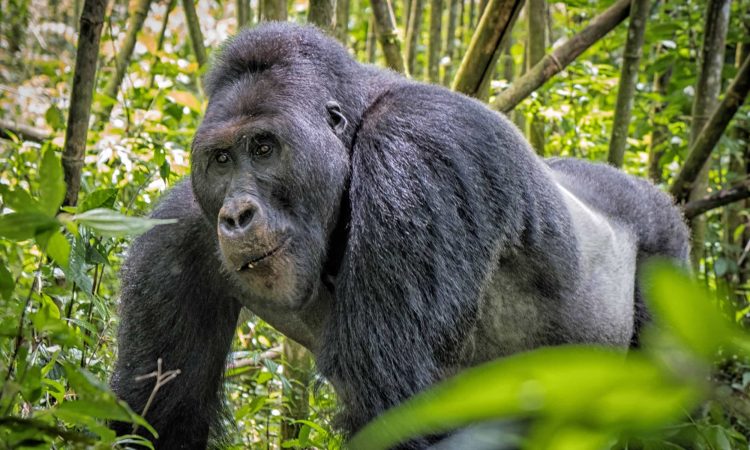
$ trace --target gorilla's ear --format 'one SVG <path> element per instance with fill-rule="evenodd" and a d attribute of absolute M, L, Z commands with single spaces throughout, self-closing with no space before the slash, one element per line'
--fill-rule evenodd
<path fill-rule="evenodd" d="M 328 114 L 328 122 L 333 130 L 337 135 L 341 135 L 345 131 L 347 124 L 347 120 L 342 113 L 340 105 L 335 101 L 330 101 L 326 103 L 326 107 Z"/>

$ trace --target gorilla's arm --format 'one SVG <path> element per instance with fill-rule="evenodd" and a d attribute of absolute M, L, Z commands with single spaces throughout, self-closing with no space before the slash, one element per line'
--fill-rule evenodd
<path fill-rule="evenodd" d="M 165 196 L 152 216 L 159 218 L 177 218 L 179 223 L 158 226 L 137 239 L 133 244 L 122 272 L 121 317 L 118 361 L 112 381 L 113 390 L 137 412 L 142 412 L 154 386 L 154 378 L 136 382 L 135 377 L 156 371 L 157 359 L 162 358 L 164 371 L 179 369 L 181 374 L 161 388 L 151 404 L 145 417 L 160 434 L 156 448 L 205 448 L 209 435 L 209 428 L 217 426 L 222 405 L 221 384 L 223 372 L 240 308 L 221 270 L 215 247 L 216 238 L 194 199 L 189 183 L 181 183 Z M 131 424 L 115 423 L 112 427 L 120 434 L 131 433 Z M 147 434 L 142 428 L 138 433 Z"/>

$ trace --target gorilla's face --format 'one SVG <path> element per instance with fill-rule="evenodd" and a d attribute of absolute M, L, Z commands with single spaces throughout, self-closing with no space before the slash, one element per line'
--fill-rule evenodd
<path fill-rule="evenodd" d="M 195 195 L 208 218 L 216 227 L 224 268 L 245 287 L 248 295 L 254 301 L 262 301 L 269 308 L 297 309 L 317 294 L 327 254 L 329 238 L 335 227 L 349 172 L 349 152 L 338 137 L 346 123 L 337 104 L 320 99 L 320 105 L 308 99 L 293 104 L 270 95 L 258 96 L 258 82 L 238 98 L 236 87 L 214 94 L 204 120 L 194 139 L 192 154 L 192 181 Z"/>

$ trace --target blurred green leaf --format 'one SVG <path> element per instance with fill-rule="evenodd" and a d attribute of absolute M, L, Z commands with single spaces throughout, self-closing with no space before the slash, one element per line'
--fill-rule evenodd
<path fill-rule="evenodd" d="M 685 273 L 667 262 L 658 262 L 648 265 L 644 283 L 647 289 L 649 304 L 658 323 L 683 343 L 689 350 L 708 360 L 713 360 L 721 346 L 733 342 L 736 330 L 717 308 L 705 290 Z"/>
<path fill-rule="evenodd" d="M 66 186 L 64 181 L 62 165 L 53 147 L 50 144 L 45 151 L 41 162 L 39 172 L 40 180 L 40 203 L 44 212 L 51 216 L 56 215 L 64 199 Z"/>
<path fill-rule="evenodd" d="M 61 130 L 65 128 L 65 117 L 62 111 L 54 105 L 51 105 L 45 113 L 45 120 L 52 129 L 56 131 Z"/>
<path fill-rule="evenodd" d="M 81 214 L 76 214 L 72 219 L 78 223 L 87 226 L 104 236 L 123 236 L 141 234 L 158 225 L 177 223 L 177 219 L 160 219 L 142 218 L 126 216 L 112 210 L 99 208 L 87 211 Z"/>
<path fill-rule="evenodd" d="M 12 274 L 6 266 L 4 262 L 0 260 L 0 297 L 9 301 L 15 288 L 15 281 Z"/>
<path fill-rule="evenodd" d="M 354 437 L 349 446 L 358 449 L 384 449 L 410 437 L 442 432 L 480 421 L 504 418 L 537 418 L 560 424 L 568 423 L 600 428 L 612 432 L 626 430 L 646 430 L 655 428 L 676 418 L 698 398 L 696 389 L 675 379 L 659 366 L 639 354 L 625 355 L 617 351 L 571 346 L 542 349 L 496 361 L 468 370 L 395 408 L 383 414 Z"/>
<path fill-rule="evenodd" d="M 15 241 L 20 241 L 32 238 L 38 233 L 50 230 L 59 225 L 55 219 L 45 214 L 37 212 L 17 212 L 0 216 L 0 236 Z"/>
<path fill-rule="evenodd" d="M 113 208 L 117 196 L 118 190 L 113 188 L 106 188 L 94 191 L 84 197 L 79 206 L 78 212 L 81 213 L 98 208 Z"/>
<path fill-rule="evenodd" d="M 0 185 L 0 193 L 2 196 L 5 205 L 16 212 L 36 212 L 43 213 L 44 211 L 41 205 L 25 190 L 18 186 L 12 189 L 4 185 Z"/>

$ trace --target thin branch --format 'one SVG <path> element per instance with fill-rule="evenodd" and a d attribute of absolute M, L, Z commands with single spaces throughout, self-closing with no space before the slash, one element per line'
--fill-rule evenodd
<path fill-rule="evenodd" d="M 206 64 L 207 60 L 206 50 L 203 39 L 203 35 L 200 26 L 200 22 L 196 12 L 193 0 L 182 0 L 183 9 L 186 19 L 191 43 L 196 60 L 199 66 L 202 67 Z"/>
<path fill-rule="evenodd" d="M 232 370 L 245 367 L 256 368 L 260 368 L 260 361 L 267 359 L 275 360 L 281 356 L 282 350 L 282 346 L 276 346 L 256 356 L 256 357 L 240 359 L 227 364 L 226 370 Z"/>
<path fill-rule="evenodd" d="M 483 86 L 489 86 L 489 81 L 494 71 L 495 66 L 505 42 L 510 36 L 514 22 L 523 6 L 524 0 L 490 0 L 480 21 L 477 29 L 472 38 L 466 53 L 458 69 L 451 89 L 474 97 L 481 98 L 484 91 Z"/>
<path fill-rule="evenodd" d="M 387 66 L 392 69 L 401 73 L 405 72 L 404 60 L 401 51 L 400 41 L 396 27 L 392 8 L 390 0 L 371 0 L 371 4 L 376 24 L 375 31 L 385 57 Z"/>
<path fill-rule="evenodd" d="M 170 370 L 162 373 L 162 358 L 158 358 L 157 363 L 157 370 L 148 374 L 135 377 L 135 381 L 142 381 L 151 378 L 155 378 L 155 385 L 142 411 L 141 417 L 145 417 L 156 395 L 160 388 L 177 377 L 181 373 L 181 369 Z M 132 433 L 135 434 L 139 426 L 138 424 L 133 424 Z"/>
<path fill-rule="evenodd" d="M 51 134 L 44 130 L 25 125 L 15 123 L 15 122 L 0 119 L 0 138 L 5 139 L 12 139 L 11 135 L 14 135 L 25 141 L 41 143 L 51 138 Z"/>
<path fill-rule="evenodd" d="M 723 100 L 715 110 L 692 145 L 682 169 L 677 176 L 670 190 L 678 203 L 683 203 L 688 197 L 693 183 L 733 117 L 744 102 L 750 90 L 750 56 L 743 63 L 734 80 L 729 87 Z"/>
<path fill-rule="evenodd" d="M 683 206 L 683 211 L 686 218 L 691 219 L 708 211 L 745 199 L 750 198 L 750 178 L 729 188 L 722 190 L 711 195 L 698 200 L 690 201 Z"/>
<path fill-rule="evenodd" d="M 591 21 L 586 28 L 546 56 L 524 75 L 515 81 L 511 87 L 497 95 L 491 106 L 495 110 L 507 113 L 533 92 L 540 87 L 553 76 L 561 71 L 577 57 L 627 18 L 630 10 L 630 0 L 619 0 L 609 8 Z"/>

